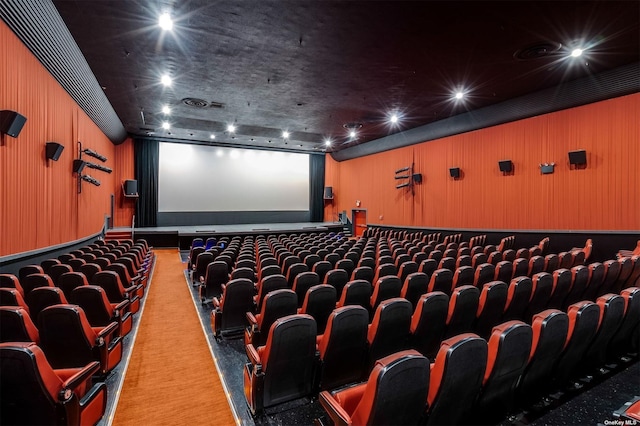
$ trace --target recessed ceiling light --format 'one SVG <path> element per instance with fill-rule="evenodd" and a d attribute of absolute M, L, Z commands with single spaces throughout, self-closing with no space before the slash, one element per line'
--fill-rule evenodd
<path fill-rule="evenodd" d="M 282 133 L 282 137 L 285 139 L 289 138 L 290 135 L 288 131 L 283 131 Z"/>
<path fill-rule="evenodd" d="M 162 123 L 162 128 L 166 130 L 170 129 L 170 127 L 171 127 L 169 122 L 166 121 Z"/>
<path fill-rule="evenodd" d="M 578 57 L 582 55 L 584 49 L 576 48 L 572 50 L 571 55 L 573 57 Z"/>
<path fill-rule="evenodd" d="M 391 123 L 397 123 L 399 119 L 397 113 L 396 115 L 395 113 L 391 115 L 389 119 Z"/>
<path fill-rule="evenodd" d="M 325 145 L 327 146 L 331 146 L 332 142 L 330 139 L 326 139 L 325 141 Z"/>
<path fill-rule="evenodd" d="M 163 30 L 168 31 L 172 30 L 173 26 L 173 22 L 171 17 L 169 13 L 163 13 L 159 18 L 158 24 Z"/>
<path fill-rule="evenodd" d="M 357 134 L 355 130 L 351 130 L 349 133 L 349 137 L 353 139 L 356 138 Z"/>
<path fill-rule="evenodd" d="M 166 115 L 170 114 L 171 112 L 171 110 L 169 106 L 166 105 L 162 107 L 162 113 Z"/>
<path fill-rule="evenodd" d="M 224 155 L 224 153 L 222 149 L 218 149 L 216 152 L 216 154 L 219 158 L 220 157 Z"/>
<path fill-rule="evenodd" d="M 231 133 L 234 133 L 236 130 L 236 126 L 232 124 L 229 124 L 227 127 L 227 131 Z"/>
<path fill-rule="evenodd" d="M 211 134 L 210 137 L 210 139 L 215 139 L 216 135 L 215 137 L 215 134 Z"/>
<path fill-rule="evenodd" d="M 464 97 L 464 93 L 460 91 L 459 91 L 455 93 L 455 99 L 459 100 L 463 98 Z"/>
<path fill-rule="evenodd" d="M 161 78 L 161 83 L 165 86 L 169 86 L 172 84 L 172 80 L 171 77 L 165 74 Z"/>

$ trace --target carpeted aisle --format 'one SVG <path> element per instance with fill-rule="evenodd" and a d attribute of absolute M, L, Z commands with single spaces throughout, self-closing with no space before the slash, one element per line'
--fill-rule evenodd
<path fill-rule="evenodd" d="M 147 297 L 143 315 L 117 408 L 113 425 L 234 425 L 235 421 L 229 406 L 184 278 L 180 255 L 177 249 L 156 250 L 157 258 L 152 282 Z"/>

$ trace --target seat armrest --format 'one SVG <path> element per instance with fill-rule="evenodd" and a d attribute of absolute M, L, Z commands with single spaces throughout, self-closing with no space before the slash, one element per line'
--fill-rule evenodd
<path fill-rule="evenodd" d="M 136 291 L 138 286 L 134 285 L 130 285 L 132 286 L 127 287 L 124 289 L 127 294 L 132 294 Z"/>
<path fill-rule="evenodd" d="M 351 425 L 351 419 L 349 415 L 337 401 L 333 397 L 330 392 L 326 391 L 322 391 L 319 395 L 319 400 L 322 406 L 336 426 L 344 426 Z"/>
<path fill-rule="evenodd" d="M 253 344 L 249 344 L 247 345 L 246 346 L 246 352 L 248 356 L 249 360 L 254 367 L 255 369 L 259 365 L 261 365 L 261 360 L 259 355 L 256 349 Z"/>
<path fill-rule="evenodd" d="M 80 385 L 84 383 L 88 380 L 99 370 L 100 366 L 99 362 L 93 361 L 87 365 L 75 374 L 63 382 L 62 391 L 64 392 L 65 389 L 69 389 L 74 390 Z"/>
<path fill-rule="evenodd" d="M 110 335 L 118 328 L 118 324 L 115 322 L 111 322 L 108 326 L 104 327 L 97 336 L 99 338 L 105 338 L 105 337 Z M 107 339 L 105 340 L 110 340 L 108 339 Z"/>
<path fill-rule="evenodd" d="M 213 307 L 217 309 L 220 307 L 220 302 L 217 297 L 214 297 L 212 300 Z"/>
<path fill-rule="evenodd" d="M 246 315 L 246 317 L 250 325 L 250 327 L 256 326 L 257 324 L 257 320 L 252 312 L 247 312 Z"/>
<path fill-rule="evenodd" d="M 227 285 L 223 283 L 222 285 L 221 283 L 221 289 L 222 293 L 224 293 L 226 286 Z"/>
<path fill-rule="evenodd" d="M 113 308 L 117 315 L 118 316 L 122 316 L 125 311 L 125 307 L 126 308 L 127 312 L 130 304 L 130 300 L 126 299 L 119 303 Z"/>

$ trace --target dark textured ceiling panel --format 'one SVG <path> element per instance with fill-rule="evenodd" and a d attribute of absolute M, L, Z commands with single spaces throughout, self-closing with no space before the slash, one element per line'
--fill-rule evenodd
<path fill-rule="evenodd" d="M 127 134 L 121 122 L 97 81 L 92 71 L 56 9 L 50 0 L 0 0 L 0 16 L 70 95 L 113 143 L 120 143 L 126 138 Z"/>
<path fill-rule="evenodd" d="M 266 0 L 262 1 L 168 0 L 53 0 L 55 5 L 127 131 L 134 135 L 150 135 L 164 139 L 315 152 L 324 152 L 324 138 L 332 138 L 331 152 L 371 152 L 373 146 L 384 147 L 387 140 L 406 139 L 423 126 L 444 121 L 440 128 L 460 129 L 468 113 L 496 106 L 496 123 L 539 114 L 540 105 L 520 101 L 542 99 L 533 93 L 567 93 L 566 103 L 554 102 L 553 109 L 579 104 L 580 91 L 562 89 L 566 84 L 593 77 L 640 61 L 640 1 L 342 1 Z M 164 32 L 156 25 L 159 14 L 169 10 L 175 21 L 173 32 Z M 171 87 L 165 88 L 158 81 L 164 72 L 175 78 Z M 464 102 L 454 102 L 452 92 L 462 87 L 467 94 Z M 403 119 L 395 126 L 387 122 L 389 112 L 398 111 Z M 577 45 L 587 47 L 580 59 L 567 56 Z M 163 105 L 171 106 L 172 114 L 166 117 L 160 112 Z M 358 127 L 357 138 L 348 138 L 348 129 Z M 230 122 L 238 126 L 235 134 L 225 131 Z M 621 91 L 612 90 L 597 99 L 614 96 Z M 288 141 L 281 137 L 283 129 L 292 133 Z M 160 127 L 165 120 L 171 124 L 170 130 Z M 456 118 L 456 127 L 444 124 Z"/>

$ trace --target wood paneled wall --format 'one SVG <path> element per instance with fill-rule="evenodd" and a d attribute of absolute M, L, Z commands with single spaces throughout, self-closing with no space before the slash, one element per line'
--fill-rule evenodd
<path fill-rule="evenodd" d="M 483 229 L 610 230 L 640 230 L 640 93 L 626 96 L 436 140 L 338 163 L 327 155 L 325 184 L 334 188 L 334 202 L 325 206 L 325 220 L 333 220 L 337 211 L 347 210 L 350 215 L 358 199 L 367 211 L 367 223 L 406 226 Z M 415 186 L 413 195 L 407 189 L 395 189 L 394 171 L 413 164 L 416 172 L 423 173 L 423 183 Z M 568 151 L 586 149 L 588 165 L 583 169 L 571 168 L 568 163 Z M 498 160 L 511 159 L 514 164 L 514 174 L 504 175 L 498 170 Z M 554 174 L 541 175 L 539 164 L 556 163 Z M 454 181 L 449 175 L 449 167 L 460 167 L 464 177 Z"/>
<path fill-rule="evenodd" d="M 110 210 L 110 194 L 120 194 L 121 176 L 133 176 L 133 149 L 130 140 L 116 148 L 4 23 L 0 21 L 0 110 L 16 111 L 28 118 L 17 139 L 5 135 L 0 142 L 0 255 L 7 255 L 55 245 L 82 238 L 100 231 Z M 89 148 L 107 157 L 108 161 L 102 164 L 115 170 L 112 174 L 86 168 L 83 173 L 88 174 L 102 182 L 99 188 L 83 181 L 81 194 L 77 190 L 77 178 L 72 172 L 72 160 L 78 158 L 78 140 L 84 148 Z M 44 144 L 48 141 L 56 141 L 65 147 L 58 161 L 46 160 Z M 116 224 L 130 225 L 132 210 L 117 203 Z M 83 159 L 96 163 L 100 161 L 84 155 Z"/>

